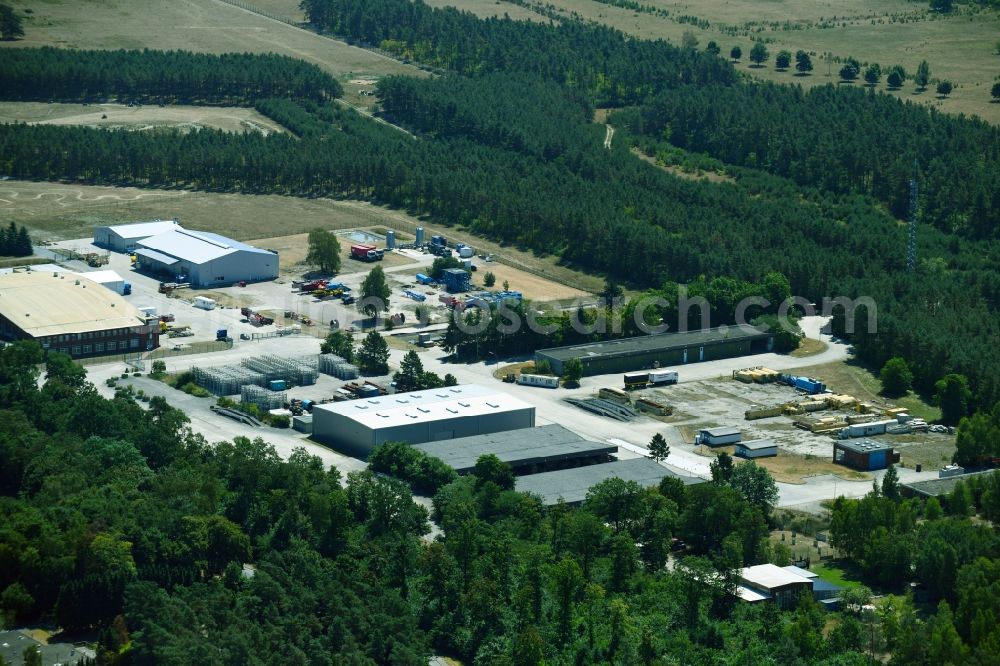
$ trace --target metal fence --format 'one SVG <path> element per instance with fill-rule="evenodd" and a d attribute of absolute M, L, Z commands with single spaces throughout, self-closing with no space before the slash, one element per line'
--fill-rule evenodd
<path fill-rule="evenodd" d="M 287 402 L 287 396 L 286 392 L 280 391 L 272 391 L 256 385 L 247 385 L 242 387 L 240 391 L 241 399 L 241 403 L 246 404 L 253 404 L 263 411 L 282 408 Z"/>
<path fill-rule="evenodd" d="M 356 379 L 359 375 L 359 368 L 355 365 L 349 363 L 341 357 L 333 354 L 324 354 L 319 357 L 319 372 L 344 380 Z"/>

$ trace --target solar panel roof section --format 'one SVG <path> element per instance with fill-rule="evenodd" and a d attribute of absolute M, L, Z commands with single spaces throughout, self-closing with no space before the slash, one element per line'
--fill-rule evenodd
<path fill-rule="evenodd" d="M 461 438 L 415 444 L 415 448 L 429 455 L 440 459 L 460 473 L 465 473 L 473 469 L 479 457 L 488 454 L 496 455 L 500 460 L 515 467 L 553 461 L 615 453 L 618 446 L 588 441 L 560 425 L 553 424 L 534 428 L 527 428 Z"/>

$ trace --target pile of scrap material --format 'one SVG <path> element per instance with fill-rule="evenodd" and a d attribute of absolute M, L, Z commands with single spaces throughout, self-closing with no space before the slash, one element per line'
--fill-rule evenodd
<path fill-rule="evenodd" d="M 839 416 L 824 416 L 822 417 L 802 417 L 794 420 L 794 425 L 799 428 L 818 434 L 837 432 L 844 428 L 845 422 L 843 418 Z"/>
<path fill-rule="evenodd" d="M 635 405 L 636 409 L 642 412 L 648 412 L 662 416 L 668 416 L 673 414 L 673 407 L 670 405 L 659 403 L 646 398 L 641 398 L 635 401 Z"/>
<path fill-rule="evenodd" d="M 785 413 L 786 404 L 779 404 L 770 406 L 752 405 L 744 414 L 746 420 L 753 420 L 772 417 L 781 415 Z"/>
<path fill-rule="evenodd" d="M 733 377 L 737 380 L 746 383 L 769 383 L 777 380 L 779 373 L 771 369 L 760 366 L 748 368 L 733 371 Z"/>
<path fill-rule="evenodd" d="M 852 409 L 856 407 L 858 403 L 858 400 L 852 396 L 844 394 L 831 394 L 824 397 L 830 409 Z"/>

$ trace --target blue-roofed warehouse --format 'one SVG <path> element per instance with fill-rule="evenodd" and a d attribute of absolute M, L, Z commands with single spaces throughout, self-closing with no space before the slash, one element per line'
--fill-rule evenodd
<path fill-rule="evenodd" d="M 169 281 L 188 282 L 194 287 L 205 287 L 231 284 L 242 281 L 257 281 L 273 279 L 278 276 L 279 258 L 276 252 L 259 248 L 212 233 L 177 228 L 139 241 L 136 246 L 137 268 L 144 272 L 159 276 Z"/>

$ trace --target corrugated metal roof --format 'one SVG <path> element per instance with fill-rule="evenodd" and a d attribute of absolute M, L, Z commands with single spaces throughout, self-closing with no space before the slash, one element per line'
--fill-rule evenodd
<path fill-rule="evenodd" d="M 634 481 L 648 487 L 656 485 L 665 477 L 672 476 L 679 478 L 687 485 L 704 482 L 703 479 L 678 475 L 653 460 L 645 457 L 536 474 L 519 477 L 516 482 L 516 491 L 527 492 L 540 496 L 546 506 L 554 505 L 561 499 L 569 504 L 582 503 L 591 487 L 609 478 L 619 478 L 629 481 Z"/>
<path fill-rule="evenodd" d="M 149 237 L 138 242 L 139 246 L 195 264 L 203 264 L 238 251 L 268 254 L 272 253 L 262 249 L 212 233 L 179 229 Z"/>
<path fill-rule="evenodd" d="M 107 229 L 112 232 L 123 238 L 135 239 L 140 238 L 146 238 L 173 230 L 182 228 L 176 221 L 170 220 L 157 220 L 147 222 L 108 226 Z"/>
<path fill-rule="evenodd" d="M 617 452 L 617 446 L 588 441 L 560 425 L 552 424 L 534 428 L 526 428 L 433 442 L 414 444 L 415 448 L 429 455 L 440 459 L 460 473 L 471 470 L 480 456 L 488 454 L 496 455 L 501 461 L 517 466 L 556 460 L 561 460 Z"/>
<path fill-rule="evenodd" d="M 734 426 L 722 426 L 711 428 L 703 429 L 699 432 L 707 434 L 713 437 L 719 437 L 740 434 L 739 428 Z"/>
<path fill-rule="evenodd" d="M 179 261 L 175 258 L 154 250 L 143 248 L 135 250 L 136 255 L 145 257 L 163 264 L 169 266 L 176 264 Z"/>
<path fill-rule="evenodd" d="M 754 327 L 746 325 L 723 327 L 693 331 L 642 336 L 578 345 L 537 350 L 538 354 L 561 360 L 567 360 L 571 358 L 608 357 L 626 356 L 639 353 L 659 351 L 739 340 L 765 338 L 772 334 Z"/>
<path fill-rule="evenodd" d="M 532 405 L 510 395 L 479 385 L 470 384 L 355 400 L 317 405 L 313 409 L 343 415 L 373 430 L 413 423 L 449 419 L 464 416 L 473 416 L 525 409 L 535 409 Z"/>
<path fill-rule="evenodd" d="M 749 585 L 766 590 L 771 590 L 791 584 L 811 584 L 811 579 L 773 564 L 763 564 L 743 568 L 740 575 L 742 580 Z"/>
<path fill-rule="evenodd" d="M 48 273 L 24 272 L 0 276 L 0 313 L 24 332 L 35 337 L 141 326 L 145 326 L 145 320 L 139 310 L 113 291 L 85 278 L 77 278 L 64 273 L 54 276 Z"/>
<path fill-rule="evenodd" d="M 776 443 L 768 439 L 757 439 L 755 440 L 750 440 L 739 443 L 737 446 L 747 450 L 759 450 L 777 447 Z"/>

